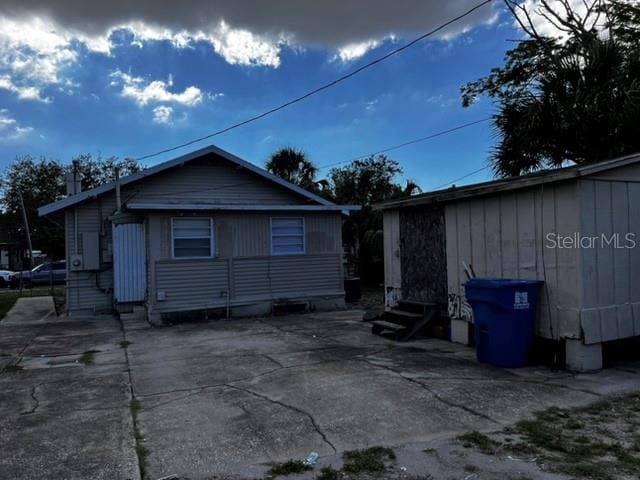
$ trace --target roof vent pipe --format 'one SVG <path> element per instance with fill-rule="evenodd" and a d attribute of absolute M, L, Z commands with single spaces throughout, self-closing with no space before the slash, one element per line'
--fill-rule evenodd
<path fill-rule="evenodd" d="M 72 171 L 68 172 L 65 176 L 66 189 L 67 197 L 81 192 L 81 181 L 77 159 L 72 162 Z"/>
<path fill-rule="evenodd" d="M 117 212 L 121 212 L 122 208 L 121 201 L 120 180 L 119 169 L 117 166 L 115 169 L 115 186 L 116 200 Z"/>

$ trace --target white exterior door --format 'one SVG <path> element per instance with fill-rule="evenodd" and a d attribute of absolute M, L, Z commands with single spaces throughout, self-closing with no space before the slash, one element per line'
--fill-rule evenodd
<path fill-rule="evenodd" d="M 116 303 L 137 302 L 145 301 L 146 283 L 146 267 L 144 227 L 143 223 L 126 223 L 113 225 L 113 259 L 114 281 L 114 295 Z"/>

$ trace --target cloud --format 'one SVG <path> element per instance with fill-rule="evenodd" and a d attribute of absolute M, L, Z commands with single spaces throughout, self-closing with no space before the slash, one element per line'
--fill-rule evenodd
<path fill-rule="evenodd" d="M 27 126 L 21 126 L 15 119 L 11 117 L 7 109 L 0 109 L 0 141 L 14 141 L 19 140 L 25 137 L 33 131 L 33 127 Z"/>
<path fill-rule="evenodd" d="M 136 77 L 118 70 L 111 74 L 111 85 L 116 86 L 120 85 L 122 87 L 121 94 L 124 98 L 129 98 L 135 101 L 138 105 L 143 106 L 154 103 L 174 103 L 190 107 L 200 104 L 203 99 L 203 94 L 201 90 L 194 86 L 188 86 L 183 92 L 176 93 L 169 90 L 173 85 L 173 80 L 171 75 L 167 81 L 159 80 L 154 80 L 150 82 L 146 82 L 142 77 Z"/>
<path fill-rule="evenodd" d="M 169 106 L 163 105 L 154 108 L 153 111 L 154 116 L 153 121 L 159 124 L 171 124 L 172 120 L 173 108 Z"/>
<path fill-rule="evenodd" d="M 349 44 L 339 48 L 338 51 L 334 57 L 334 59 L 338 59 L 343 62 L 347 62 L 355 60 L 363 56 L 371 50 L 377 48 L 380 44 L 380 42 L 376 40 L 369 40 L 362 42 Z"/>

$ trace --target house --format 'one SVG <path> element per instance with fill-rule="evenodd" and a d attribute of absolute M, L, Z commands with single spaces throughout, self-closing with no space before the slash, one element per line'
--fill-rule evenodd
<path fill-rule="evenodd" d="M 344 303 L 342 259 L 342 215 L 356 207 L 340 206 L 271 174 L 215 146 L 210 146 L 90 190 L 76 193 L 39 209 L 39 215 L 63 218 L 66 231 L 67 287 L 66 296 L 68 314 L 126 311 L 143 306 L 150 321 L 157 323 L 167 316 L 187 312 L 220 309 L 232 315 L 262 314 L 271 312 L 274 304 L 302 302 L 311 309 L 339 309 Z"/>
<path fill-rule="evenodd" d="M 451 340 L 467 343 L 472 311 L 464 297 L 465 263 L 479 276 L 545 280 L 541 304 L 538 308 L 537 336 L 555 341 L 564 346 L 567 367 L 576 371 L 602 368 L 602 343 L 640 335 L 640 178 L 640 154 L 586 166 L 576 166 L 421 194 L 408 199 L 385 202 L 374 207 L 383 212 L 384 227 L 385 275 L 386 305 L 391 308 L 400 299 L 446 302 L 451 323 Z"/>

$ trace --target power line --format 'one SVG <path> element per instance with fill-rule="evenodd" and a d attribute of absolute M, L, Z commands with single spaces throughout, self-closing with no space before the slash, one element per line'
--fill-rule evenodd
<path fill-rule="evenodd" d="M 181 144 L 139 157 L 136 160 L 140 161 L 179 149 L 222 134 L 247 124 L 251 123 L 308 98 L 350 78 L 371 67 L 380 63 L 444 29 L 454 23 L 462 19 L 491 2 L 493 0 L 485 0 L 472 8 L 411 41 L 394 50 L 338 78 L 287 102 L 264 112 L 237 123 L 231 125 L 207 135 L 185 142 Z"/>
<path fill-rule="evenodd" d="M 407 146 L 425 141 L 450 133 L 490 120 L 491 120 L 491 117 L 487 117 L 482 119 L 467 123 L 441 131 L 411 140 L 386 148 L 370 153 L 358 156 L 351 159 L 318 166 L 318 170 L 338 165 L 345 163 L 349 163 L 360 159 L 396 150 Z"/>
<path fill-rule="evenodd" d="M 489 166 L 485 166 L 481 168 L 473 171 L 462 176 L 447 182 L 443 184 L 432 189 L 432 191 L 434 190 L 438 190 L 442 188 L 446 187 L 456 182 L 463 180 L 480 172 L 489 168 Z"/>

